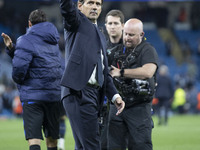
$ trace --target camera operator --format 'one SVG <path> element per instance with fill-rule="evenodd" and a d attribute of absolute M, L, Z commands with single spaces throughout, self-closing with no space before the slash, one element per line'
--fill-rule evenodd
<path fill-rule="evenodd" d="M 151 104 L 153 97 L 155 86 L 155 77 L 156 71 L 158 67 L 158 56 L 154 47 L 147 43 L 144 37 L 143 24 L 139 19 L 134 18 L 127 21 L 124 26 L 123 39 L 123 43 L 124 47 L 118 47 L 117 50 L 114 50 L 112 56 L 115 58 L 112 64 L 110 73 L 114 79 L 115 84 L 118 90 L 126 104 L 126 106 L 122 114 L 120 114 L 117 118 L 115 114 L 117 110 L 111 104 L 110 109 L 109 117 L 108 136 L 108 150 L 126 150 L 126 137 L 128 132 L 128 150 L 152 150 L 151 132 L 152 132 Z"/>

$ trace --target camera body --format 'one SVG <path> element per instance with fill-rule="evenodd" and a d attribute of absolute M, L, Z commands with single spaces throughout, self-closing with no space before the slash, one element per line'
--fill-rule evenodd
<path fill-rule="evenodd" d="M 134 79 L 132 80 L 135 85 L 135 93 L 139 95 L 150 95 L 151 93 L 151 89 L 148 81 L 144 80 Z"/>
<path fill-rule="evenodd" d="M 114 78 L 114 82 L 116 86 L 120 93 L 121 94 L 125 96 L 130 95 L 138 95 L 142 96 L 142 95 L 144 96 L 151 95 L 151 89 L 148 81 L 146 80 L 135 79 L 127 80 L 126 81 L 122 79 L 118 78 Z"/>

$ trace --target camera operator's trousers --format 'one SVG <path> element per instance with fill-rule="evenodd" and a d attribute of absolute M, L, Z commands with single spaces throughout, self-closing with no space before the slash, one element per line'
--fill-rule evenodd
<path fill-rule="evenodd" d="M 126 150 L 126 147 L 128 147 L 128 150 L 152 150 L 152 143 L 151 138 L 152 126 L 151 109 L 151 105 L 150 103 L 147 103 L 143 104 L 138 104 L 124 109 L 122 113 L 118 116 L 116 116 L 117 108 L 113 105 L 111 105 L 110 110 L 109 116 L 108 137 L 108 149 L 111 150 L 116 150 L 114 149 L 121 150 Z"/>

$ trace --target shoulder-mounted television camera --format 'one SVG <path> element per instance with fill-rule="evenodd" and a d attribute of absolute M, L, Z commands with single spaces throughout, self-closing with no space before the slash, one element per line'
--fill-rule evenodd
<path fill-rule="evenodd" d="M 114 82 L 116 86 L 120 93 L 121 94 L 125 96 L 130 95 L 137 95 L 144 96 L 151 95 L 152 91 L 150 87 L 150 85 L 148 81 L 147 80 L 133 79 L 128 80 L 124 80 L 120 78 L 114 78 Z"/>

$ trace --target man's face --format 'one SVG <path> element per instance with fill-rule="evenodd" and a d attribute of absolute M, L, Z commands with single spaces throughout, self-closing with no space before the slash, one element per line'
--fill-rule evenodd
<path fill-rule="evenodd" d="M 142 40 L 143 35 L 144 33 L 139 31 L 138 28 L 128 25 L 130 26 L 125 26 L 124 29 L 123 38 L 123 42 L 126 48 L 131 49 L 136 47 Z"/>
<path fill-rule="evenodd" d="M 107 23 L 105 24 L 106 28 L 107 31 L 109 36 L 116 37 L 121 37 L 123 28 L 123 24 L 121 22 L 119 17 L 112 16 L 108 16 L 107 19 Z"/>
<path fill-rule="evenodd" d="M 78 6 L 79 10 L 89 19 L 94 23 L 96 23 L 97 20 L 101 12 L 102 8 L 102 0 L 85 0 L 85 2 L 83 4 L 79 3 Z"/>

